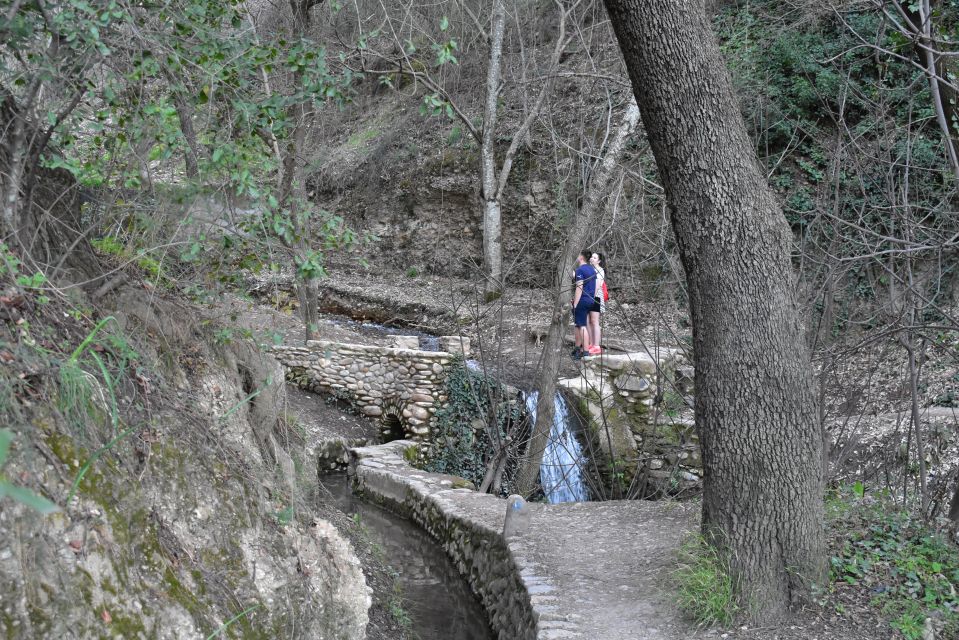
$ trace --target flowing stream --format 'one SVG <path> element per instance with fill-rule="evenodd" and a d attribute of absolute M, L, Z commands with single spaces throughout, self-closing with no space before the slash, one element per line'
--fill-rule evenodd
<path fill-rule="evenodd" d="M 589 500 L 589 493 L 583 481 L 582 472 L 583 456 L 580 445 L 573 434 L 570 423 L 570 412 L 568 404 L 560 393 L 554 395 L 554 419 L 551 428 L 540 471 L 541 482 L 548 503 L 577 502 Z M 524 395 L 527 409 L 531 421 L 535 427 L 538 396 L 538 392 L 534 391 Z"/>
<path fill-rule="evenodd" d="M 492 640 L 494 636 L 489 628 L 486 613 L 440 546 L 422 530 L 403 518 L 354 497 L 345 474 L 320 475 L 320 484 L 329 491 L 338 510 L 353 516 L 365 530 L 374 544 L 382 548 L 385 561 L 397 575 L 395 579 L 401 590 L 401 606 L 410 617 L 412 636 L 418 640 Z"/>

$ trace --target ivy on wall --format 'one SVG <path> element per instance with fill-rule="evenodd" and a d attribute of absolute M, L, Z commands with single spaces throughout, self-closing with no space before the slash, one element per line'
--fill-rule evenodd
<path fill-rule="evenodd" d="M 486 474 L 488 466 L 494 458 L 502 443 L 507 443 L 507 436 L 520 419 L 520 408 L 512 402 L 506 387 L 484 373 L 470 370 L 460 357 L 450 363 L 445 387 L 448 403 L 436 413 L 436 422 L 433 428 L 433 445 L 424 468 L 428 471 L 460 476 L 480 486 Z M 507 464 L 502 490 L 507 494 L 512 482 L 513 465 Z"/>

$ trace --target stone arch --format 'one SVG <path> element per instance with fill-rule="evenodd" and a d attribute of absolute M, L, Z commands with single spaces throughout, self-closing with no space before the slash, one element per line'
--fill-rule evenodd
<path fill-rule="evenodd" d="M 391 442 L 397 440 L 401 440 L 406 438 L 406 433 L 401 420 L 397 415 L 391 413 L 383 416 L 381 420 L 381 439 L 385 442 Z"/>
<path fill-rule="evenodd" d="M 383 411 L 380 422 L 380 434 L 382 442 L 388 442 L 401 439 L 411 439 L 413 436 L 403 416 L 404 403 L 398 398 L 392 397 L 385 400 L 382 406 Z"/>

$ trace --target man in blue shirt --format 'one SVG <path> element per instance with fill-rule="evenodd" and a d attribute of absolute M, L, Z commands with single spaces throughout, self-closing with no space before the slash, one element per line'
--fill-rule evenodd
<path fill-rule="evenodd" d="M 571 355 L 575 359 L 579 359 L 589 354 L 590 345 L 587 327 L 589 313 L 592 309 L 596 300 L 595 295 L 597 271 L 589 264 L 591 253 L 583 250 L 577 257 L 577 266 L 574 277 L 574 297 L 572 301 L 575 329 L 575 341 L 576 347 Z"/>

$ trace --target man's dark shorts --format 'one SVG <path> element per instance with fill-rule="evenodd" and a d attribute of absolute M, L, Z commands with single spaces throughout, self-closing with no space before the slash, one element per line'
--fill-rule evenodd
<path fill-rule="evenodd" d="M 580 302 L 575 308 L 573 312 L 574 318 L 574 323 L 576 327 L 586 327 L 588 323 L 588 313 L 592 310 L 593 304 L 591 300 L 589 303 Z"/>

